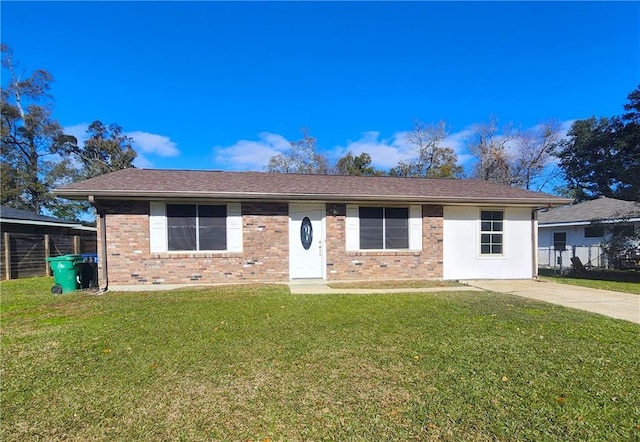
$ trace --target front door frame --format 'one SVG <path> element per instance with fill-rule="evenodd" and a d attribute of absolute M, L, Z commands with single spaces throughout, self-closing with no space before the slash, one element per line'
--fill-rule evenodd
<path fill-rule="evenodd" d="M 291 202 L 289 205 L 289 270 L 290 280 L 299 279 L 326 279 L 326 203 L 299 203 Z M 320 248 L 320 259 L 318 273 L 314 276 L 297 276 L 293 264 L 293 248 L 296 243 L 296 247 L 300 241 L 300 236 L 299 227 L 294 227 L 294 221 L 292 215 L 293 211 L 299 213 L 304 211 L 313 212 L 318 211 L 320 215 L 320 220 L 312 220 L 319 222 L 321 232 L 319 237 L 314 238 L 313 245 L 315 249 L 315 238 L 319 241 L 318 247 Z"/>

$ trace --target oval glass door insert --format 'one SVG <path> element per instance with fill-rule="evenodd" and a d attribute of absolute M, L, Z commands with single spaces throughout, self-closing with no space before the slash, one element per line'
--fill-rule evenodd
<path fill-rule="evenodd" d="M 301 224 L 300 234 L 301 240 L 302 245 L 305 250 L 309 250 L 311 246 L 313 238 L 313 231 L 311 222 L 308 217 L 304 217 Z"/>

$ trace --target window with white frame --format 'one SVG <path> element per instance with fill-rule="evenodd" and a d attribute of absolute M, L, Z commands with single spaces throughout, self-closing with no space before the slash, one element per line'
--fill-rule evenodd
<path fill-rule="evenodd" d="M 411 205 L 402 207 L 366 206 L 348 204 L 346 208 L 345 244 L 347 251 L 388 250 L 407 250 L 418 251 L 422 250 L 422 205 Z"/>
<path fill-rule="evenodd" d="M 503 235 L 504 213 L 503 211 L 493 210 L 481 210 L 480 249 L 481 255 L 503 255 Z"/>
<path fill-rule="evenodd" d="M 360 229 L 360 249 L 409 249 L 409 209 L 396 207 L 360 207 L 359 213 Z"/>
<path fill-rule="evenodd" d="M 242 219 L 240 203 L 212 204 L 200 203 L 194 204 L 150 202 L 150 249 L 151 253 L 164 252 L 218 252 L 222 251 L 235 252 L 242 252 Z"/>
<path fill-rule="evenodd" d="M 226 250 L 226 205 L 171 204 L 166 204 L 168 251 L 194 251 L 217 250 Z"/>

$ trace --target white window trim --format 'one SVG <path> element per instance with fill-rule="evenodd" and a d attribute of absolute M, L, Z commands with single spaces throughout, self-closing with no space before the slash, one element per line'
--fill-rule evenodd
<path fill-rule="evenodd" d="M 223 203 L 218 205 L 226 205 L 227 209 L 226 225 L 227 247 L 225 250 L 194 250 L 172 251 L 168 251 L 168 234 L 166 212 L 166 204 L 186 204 L 183 202 L 160 202 L 152 201 L 150 204 L 149 227 L 149 233 L 150 253 L 183 254 L 205 254 L 228 253 L 242 252 L 242 222 L 241 203 L 235 202 Z M 208 204 L 206 203 L 185 203 L 188 204 Z"/>
<path fill-rule="evenodd" d="M 422 210 L 422 205 L 397 205 L 387 204 L 375 205 L 365 204 L 346 204 L 345 234 L 345 245 L 346 251 L 361 252 L 373 252 L 377 253 L 382 252 L 409 252 L 422 251 L 422 225 L 423 221 Z M 408 232 L 409 236 L 408 241 L 408 248 L 404 249 L 360 249 L 359 207 L 395 207 L 408 208 Z"/>
<path fill-rule="evenodd" d="M 507 212 L 505 208 L 501 208 L 481 207 L 478 212 L 478 217 L 477 230 L 478 234 L 476 242 L 477 246 L 477 257 L 480 259 L 502 259 L 506 258 L 505 248 L 507 224 Z M 482 211 L 498 212 L 502 212 L 503 216 L 502 223 L 502 252 L 499 254 L 482 254 L 482 233 L 489 233 L 482 230 Z"/>

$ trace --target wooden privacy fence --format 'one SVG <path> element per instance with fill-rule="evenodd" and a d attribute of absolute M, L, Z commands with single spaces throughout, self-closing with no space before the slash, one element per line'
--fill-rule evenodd
<path fill-rule="evenodd" d="M 37 276 L 47 276 L 51 274 L 46 258 L 70 254 L 97 253 L 97 241 L 95 233 L 84 235 L 29 234 L 25 233 L 14 233 L 4 232 L 0 246 L 0 254 L 3 258 L 0 264 L 0 270 L 5 280 Z"/>

